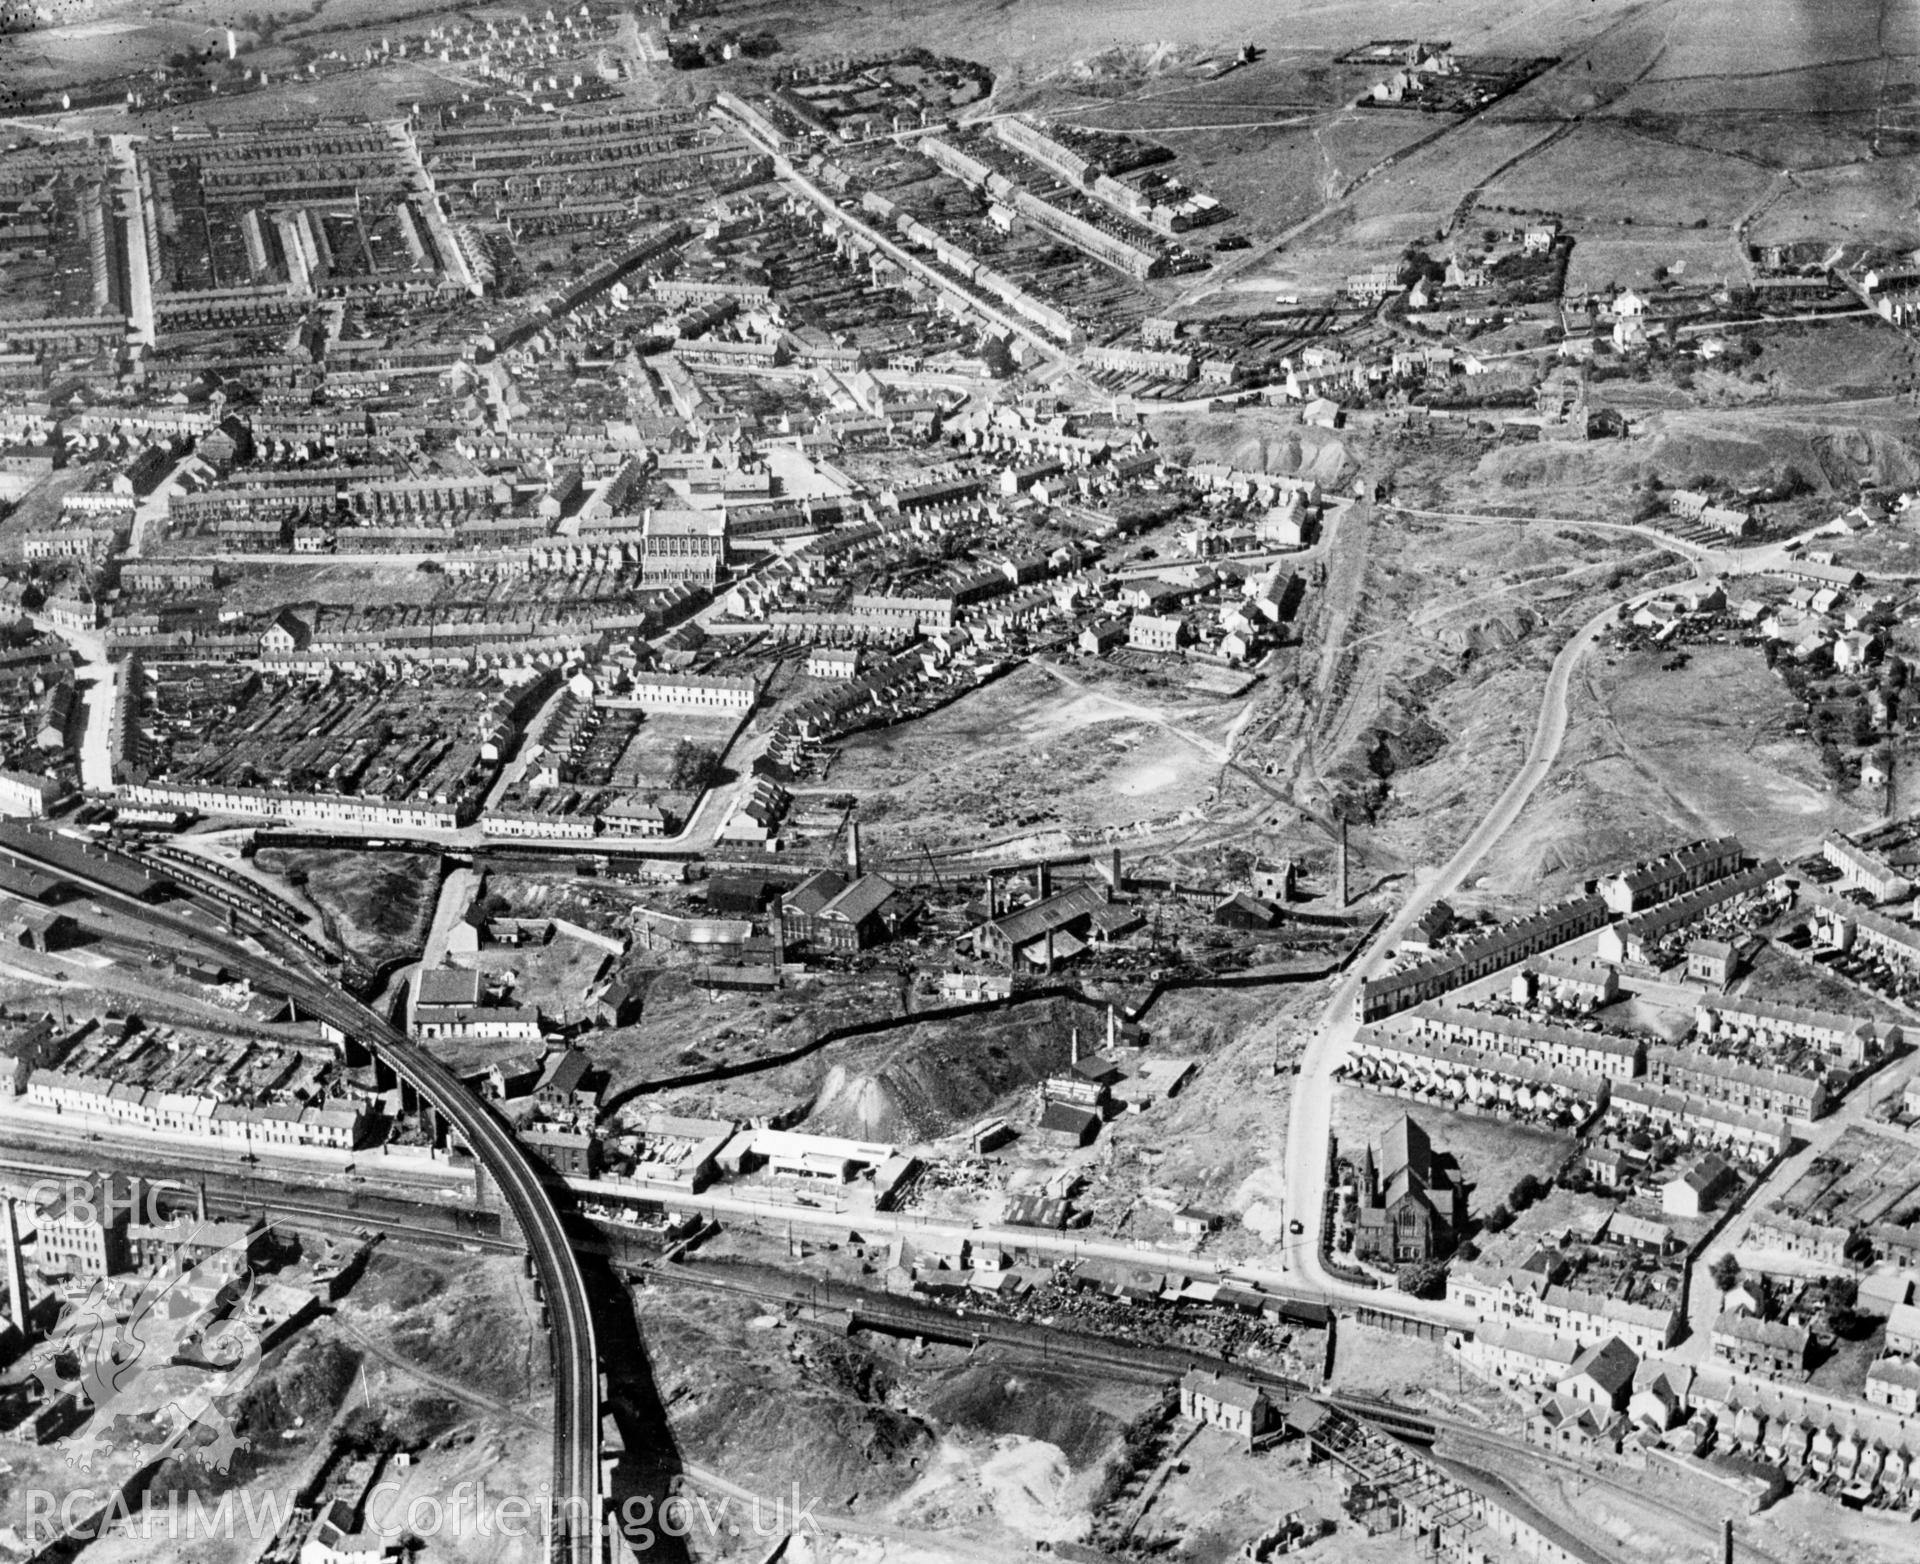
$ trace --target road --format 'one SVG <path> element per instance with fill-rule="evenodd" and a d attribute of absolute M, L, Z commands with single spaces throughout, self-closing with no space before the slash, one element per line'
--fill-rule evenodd
<path fill-rule="evenodd" d="M 1379 971 L 1401 937 L 1435 903 L 1456 891 L 1518 818 L 1556 762 L 1567 727 L 1569 685 L 1573 674 L 1602 631 L 1616 621 L 1617 602 L 1593 616 L 1566 642 L 1549 671 L 1526 761 L 1469 836 L 1440 869 L 1419 875 L 1412 895 L 1383 927 L 1370 948 L 1337 983 L 1300 1062 L 1289 1119 L 1286 1178 L 1291 1217 L 1305 1225 L 1306 1237 L 1288 1247 L 1287 1256 L 1296 1280 L 1314 1292 L 1349 1302 L 1379 1301 L 1373 1291 L 1339 1279 L 1327 1270 L 1317 1237 L 1327 1197 L 1334 1069 L 1340 1064 L 1357 1031 L 1355 1001 L 1362 984 Z M 1451 1323 L 1467 1323 L 1464 1312 L 1436 1302 L 1425 1302 L 1394 1296 L 1393 1307 Z M 1659 589 L 1641 592 L 1625 600 L 1631 606 L 1659 595 Z"/>
<path fill-rule="evenodd" d="M 924 261 L 844 208 L 803 174 L 778 149 L 760 140 L 748 126 L 733 120 L 734 131 L 775 159 L 776 173 L 829 216 L 867 240 L 901 266 L 950 295 L 964 299 L 970 312 L 1021 337 L 1039 352 L 1056 373 L 1071 373 L 1072 365 L 1055 344 L 1019 318 L 984 302 L 971 292 L 961 292 L 954 279 L 943 276 Z"/>
<path fill-rule="evenodd" d="M 1336 985 L 1300 1061 L 1289 1119 L 1286 1177 L 1291 1216 L 1307 1230 L 1286 1252 L 1292 1276 L 1307 1290 L 1342 1302 L 1379 1301 L 1369 1290 L 1335 1277 L 1327 1268 L 1317 1237 L 1328 1193 L 1333 1075 L 1358 1031 L 1354 1003 L 1363 982 L 1376 975 L 1402 936 L 1434 903 L 1455 892 L 1515 822 L 1554 766 L 1566 732 L 1570 679 L 1600 633 L 1614 621 L 1618 603 L 1592 617 L 1564 646 L 1549 671 L 1526 761 L 1470 835 L 1440 869 L 1417 876 L 1414 892 L 1381 930 L 1372 945 Z M 1443 520 L 1579 526 L 1639 534 L 1690 559 L 1700 574 L 1740 573 L 1777 568 L 1790 557 L 1785 543 L 1719 548 L 1689 543 L 1640 524 L 1588 522 L 1574 518 L 1517 518 L 1383 506 L 1404 515 Z M 1471 1324 L 1461 1312 L 1442 1303 L 1394 1297 L 1394 1307 L 1441 1321 Z M 1624 599 L 1632 607 L 1659 595 L 1661 588 Z"/>
<path fill-rule="evenodd" d="M 1614 522 L 1573 517 L 1523 516 L 1417 509 L 1382 500 L 1380 510 L 1413 518 L 1484 524 L 1499 524 L 1511 527 L 1559 526 L 1637 535 L 1689 559 L 1705 574 L 1757 574 L 1778 571 L 1791 561 L 1793 549 L 1818 535 L 1819 529 L 1811 529 L 1789 540 L 1745 546 L 1710 546 L 1683 539 L 1644 522 Z"/>
<path fill-rule="evenodd" d="M 149 259 L 147 224 L 148 204 L 143 200 L 133 138 L 124 134 L 107 137 L 110 155 L 116 170 L 115 218 L 124 221 L 129 298 L 125 301 L 132 339 L 151 348 L 156 339 L 154 300 Z"/>
<path fill-rule="evenodd" d="M 1026 1227 L 997 1227 L 958 1220 L 942 1221 L 910 1213 L 874 1211 L 868 1208 L 838 1210 L 757 1199 L 750 1194 L 693 1193 L 672 1185 L 576 1178 L 566 1180 L 583 1202 L 636 1202 L 720 1218 L 732 1218 L 863 1235 L 894 1234 L 927 1242 L 967 1239 L 973 1244 L 1050 1255 L 1063 1260 L 1105 1259 L 1154 1271 L 1214 1280 L 1232 1276 L 1305 1301 L 1326 1301 L 1300 1285 L 1297 1278 L 1177 1250 L 1114 1242 Z"/>
<path fill-rule="evenodd" d="M 1873 1125 L 1873 1105 L 1891 1096 L 1897 1101 L 1920 1065 L 1920 1054 L 1910 1054 L 1885 1067 L 1854 1089 L 1836 1110 L 1810 1125 L 1795 1124 L 1795 1139 L 1803 1143 L 1747 1201 L 1695 1259 L 1688 1299 L 1688 1336 L 1667 1355 L 1702 1365 L 1710 1359 L 1710 1331 L 1723 1299 L 1711 1279 L 1712 1268 L 1724 1255 L 1744 1256 L 1748 1263 L 1761 1262 L 1768 1273 L 1820 1277 L 1833 1269 L 1825 1263 L 1756 1248 L 1746 1240 L 1756 1216 L 1764 1213 L 1771 1200 L 1784 1194 L 1851 1129 Z"/>
<path fill-rule="evenodd" d="M 81 785 L 88 793 L 107 793 L 113 788 L 111 731 L 118 667 L 108 658 L 104 632 L 79 630 L 60 626 L 40 614 L 28 614 L 36 629 L 64 640 L 81 665 L 76 671 L 76 682 L 83 687 L 85 717 L 80 756 Z"/>
<path fill-rule="evenodd" d="M 74 881 L 146 926 L 158 939 L 216 955 L 230 970 L 268 991 L 283 993 L 314 1015 L 374 1049 L 464 1139 L 499 1190 L 524 1239 L 551 1319 L 556 1401 L 554 1424 L 554 1538 L 549 1555 L 582 1564 L 598 1564 L 601 1521 L 599 1482 L 599 1363 L 590 1298 L 544 1168 L 532 1158 L 509 1127 L 463 1085 L 454 1073 L 383 1019 L 300 962 L 263 956 L 254 946 L 150 907 L 61 863 L 47 860 L 43 866 L 63 879 Z"/>

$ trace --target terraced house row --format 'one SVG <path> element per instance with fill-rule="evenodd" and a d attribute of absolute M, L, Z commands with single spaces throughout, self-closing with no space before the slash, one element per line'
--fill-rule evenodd
<path fill-rule="evenodd" d="M 1570 1114 L 1577 1120 L 1588 1116 L 1606 1089 L 1606 1078 L 1544 1063 L 1519 1054 L 1489 1055 L 1472 1045 L 1419 1034 L 1372 1027 L 1363 1030 L 1351 1049 L 1350 1075 L 1357 1083 L 1392 1094 L 1412 1095 L 1542 1115 Z"/>
<path fill-rule="evenodd" d="M 117 1082 L 110 1078 L 48 1069 L 32 1072 L 25 1095 L 28 1104 L 63 1114 L 110 1119 L 120 1128 L 172 1135 L 195 1135 L 213 1140 L 280 1147 L 352 1150 L 364 1143 L 371 1122 L 363 1106 L 342 1100 L 253 1104 L 227 1102 L 208 1095 L 169 1092 Z"/>
<path fill-rule="evenodd" d="M 1669 1348 L 1677 1337 L 1682 1315 L 1677 1303 L 1662 1301 L 1637 1301 L 1553 1282 L 1535 1270 L 1511 1269 L 1455 1259 L 1447 1278 L 1447 1302 L 1473 1311 L 1481 1322 L 1496 1324 L 1522 1322 L 1556 1336 L 1566 1337 L 1584 1347 L 1617 1337 L 1642 1356 Z"/>
<path fill-rule="evenodd" d="M 1610 910 L 1620 915 L 1627 915 L 1734 873 L 1741 867 L 1743 851 L 1738 838 L 1724 837 L 1688 844 L 1662 856 L 1602 878 L 1597 889 Z"/>
<path fill-rule="evenodd" d="M 1767 1067 L 1733 1054 L 1715 1054 L 1698 1045 L 1668 1048 L 1659 1046 L 1646 1053 L 1646 1072 L 1649 1083 L 1662 1090 L 1703 1097 L 1754 1116 L 1811 1122 L 1824 1116 L 1832 1103 L 1824 1069 L 1799 1070 Z"/>
<path fill-rule="evenodd" d="M 1741 897 L 1773 893 L 1785 872 L 1778 860 L 1770 860 L 1720 878 L 1619 920 L 1602 931 L 1597 950 L 1603 960 L 1642 966 L 1662 964 L 1660 941 L 1675 936 L 1705 915 Z"/>
<path fill-rule="evenodd" d="M 1524 1016 L 1512 1017 L 1465 1009 L 1426 1005 L 1415 1011 L 1410 1019 L 1414 1035 L 1468 1045 L 1486 1055 L 1524 1059 L 1587 1076 L 1629 1080 L 1643 1074 L 1647 1043 L 1640 1037 L 1568 1027 Z"/>
<path fill-rule="evenodd" d="M 1703 999 L 1695 1012 L 1695 1028 L 1701 1038 L 1740 1045 L 1751 1043 L 1773 1048 L 1797 1043 L 1817 1050 L 1844 1065 L 1861 1065 L 1900 1046 L 1903 1034 L 1900 1025 L 1745 998 L 1715 997 Z"/>
<path fill-rule="evenodd" d="M 1595 895 L 1566 901 L 1537 913 L 1503 923 L 1438 955 L 1364 984 L 1356 997 L 1357 1019 L 1365 1023 L 1396 1014 L 1605 926 L 1607 905 Z"/>

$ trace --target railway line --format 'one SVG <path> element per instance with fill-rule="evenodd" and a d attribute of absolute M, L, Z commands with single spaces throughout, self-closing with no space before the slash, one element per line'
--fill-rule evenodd
<path fill-rule="evenodd" d="M 446 1067 L 380 1016 L 310 967 L 304 931 L 275 929 L 302 953 L 276 959 L 234 937 L 157 908 L 125 886 L 125 877 L 106 863 L 93 873 L 76 861 L 80 844 L 77 840 L 38 833 L 11 833 L 4 855 L 76 887 L 185 949 L 203 950 L 260 988 L 283 994 L 308 1013 L 367 1045 L 460 1133 L 498 1189 L 522 1234 L 550 1327 L 556 1391 L 549 1559 L 574 1564 L 597 1564 L 602 1555 L 599 1480 L 599 1365 L 590 1298 L 547 1172 L 535 1162 L 508 1127 Z"/>

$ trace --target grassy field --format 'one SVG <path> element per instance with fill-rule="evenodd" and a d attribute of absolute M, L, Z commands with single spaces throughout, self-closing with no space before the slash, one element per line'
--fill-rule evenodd
<path fill-rule="evenodd" d="M 1202 802 L 1226 758 L 1222 745 L 1241 703 L 1194 701 L 1184 693 L 1184 669 L 1174 658 L 1165 674 L 1123 675 L 1062 660 L 1061 676 L 1030 665 L 921 721 L 861 734 L 843 745 L 819 792 L 853 794 L 878 850 L 899 852 L 984 842 L 1025 827 L 1082 830 L 1174 817 Z"/>
<path fill-rule="evenodd" d="M 1677 839 L 1736 833 L 1751 852 L 1800 851 L 1830 826 L 1852 827 L 1863 817 L 1829 793 L 1812 745 L 1783 731 L 1791 711 L 1784 687 L 1768 673 L 1758 652 L 1731 646 L 1694 648 L 1686 670 L 1663 673 L 1658 653 L 1636 653 L 1608 663 L 1606 655 L 1591 656 L 1571 687 L 1569 731 L 1555 769 L 1488 861 L 1484 888 L 1491 894 L 1535 900 L 1568 892 L 1599 863 L 1635 858 Z"/>
<path fill-rule="evenodd" d="M 1860 318 L 1821 323 L 1784 324 L 1752 333 L 1763 349 L 1755 367 L 1766 373 L 1770 389 L 1778 396 L 1809 400 L 1883 394 L 1891 384 L 1913 374 L 1914 349 L 1903 334 L 1876 320 Z"/>
<path fill-rule="evenodd" d="M 238 612 L 263 612 L 294 602 L 314 602 L 323 606 L 360 608 L 430 604 L 446 591 L 446 577 L 421 571 L 411 564 L 371 565 L 331 563 L 316 565 L 247 565 L 231 570 L 235 578 L 221 589 L 223 606 Z"/>
<path fill-rule="evenodd" d="M 1671 275 L 1717 287 L 1724 281 L 1737 281 L 1746 274 L 1739 248 L 1723 230 L 1701 230 L 1685 224 L 1666 226 L 1639 224 L 1582 229 L 1567 268 L 1567 293 L 1576 296 L 1591 292 L 1609 296 L 1623 286 L 1648 287 L 1662 267 Z"/>
<path fill-rule="evenodd" d="M 1700 222 L 1722 231 L 1769 185 L 1769 175 L 1745 162 L 1715 153 L 1668 144 L 1603 124 L 1586 123 L 1490 184 L 1486 202 L 1558 210 L 1577 231 L 1589 226 L 1628 223 L 1680 230 Z"/>
<path fill-rule="evenodd" d="M 1769 945 L 1757 955 L 1741 993 L 1762 996 L 1772 1002 L 1890 1022 L 1903 1026 L 1911 1025 L 1911 1014 L 1844 978 L 1793 953 Z"/>
<path fill-rule="evenodd" d="M 1910 236 L 1913 196 L 1920 159 L 1902 157 L 1869 163 L 1817 169 L 1796 173 L 1792 185 L 1757 218 L 1750 233 L 1753 243 L 1784 243 L 1799 240 L 1826 240 L 1905 244 Z"/>
<path fill-rule="evenodd" d="M 1564 636 L 1594 612 L 1617 581 L 1645 580 L 1664 563 L 1636 540 L 1517 524 L 1438 524 L 1383 515 L 1358 542 L 1362 557 L 1331 566 L 1327 593 L 1310 601 L 1302 622 L 1303 647 L 1275 669 L 1272 699 L 1258 707 L 1245 732 L 1242 761 L 1295 777 L 1296 796 L 1337 792 L 1351 802 L 1356 887 L 1443 859 L 1449 844 L 1463 838 L 1521 763 L 1547 669 Z M 1342 593 L 1355 599 L 1345 618 L 1335 609 Z"/>
<path fill-rule="evenodd" d="M 259 852 L 255 864 L 264 871 L 297 880 L 304 875 L 304 894 L 322 911 L 327 936 L 372 968 L 419 955 L 430 927 L 441 875 L 438 855 L 269 849 Z"/>
<path fill-rule="evenodd" d="M 1479 1220 L 1500 1203 L 1522 1176 L 1530 1173 L 1544 1180 L 1552 1176 L 1576 1146 L 1575 1137 L 1516 1124 L 1455 1114 L 1429 1104 L 1410 1104 L 1402 1100 L 1344 1086 L 1335 1089 L 1333 1130 L 1343 1156 L 1357 1159 L 1367 1145 L 1378 1148 L 1383 1131 L 1409 1113 L 1428 1134 L 1434 1151 L 1455 1157 L 1461 1178 L 1470 1186 L 1468 1205 L 1470 1219 Z"/>

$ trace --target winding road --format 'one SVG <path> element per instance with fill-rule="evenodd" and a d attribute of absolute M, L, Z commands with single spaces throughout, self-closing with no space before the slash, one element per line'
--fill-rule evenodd
<path fill-rule="evenodd" d="M 1362 984 L 1379 972 L 1402 936 L 1435 903 L 1456 891 L 1516 821 L 1557 762 L 1567 729 L 1569 689 L 1574 672 L 1622 606 L 1635 607 L 1670 588 L 1643 589 L 1613 602 L 1579 628 L 1559 651 L 1549 671 L 1525 762 L 1467 838 L 1439 869 L 1417 875 L 1413 893 L 1380 930 L 1370 948 L 1337 983 L 1301 1057 L 1290 1113 L 1285 1172 L 1291 1216 L 1302 1223 L 1306 1234 L 1287 1248 L 1286 1261 L 1297 1282 L 1328 1297 L 1351 1302 L 1379 1301 L 1371 1291 L 1331 1274 L 1317 1240 L 1328 1192 L 1333 1076 L 1358 1031 L 1355 1000 Z M 1590 526 L 1645 536 L 1689 559 L 1700 574 L 1747 572 L 1775 568 L 1788 557 L 1784 543 L 1722 550 L 1689 543 L 1643 525 L 1532 518 L 1570 526 Z M 1393 1307 L 1444 1322 L 1457 1321 L 1461 1312 L 1441 1302 L 1395 1296 Z M 1399 514 L 1432 519 L 1517 523 L 1515 518 L 1386 508 Z"/>
<path fill-rule="evenodd" d="M 1413 893 L 1381 929 L 1369 951 L 1338 981 L 1300 1062 L 1288 1128 L 1286 1182 L 1292 1213 L 1313 1236 L 1318 1233 L 1328 1191 L 1328 1156 L 1333 1088 L 1332 1074 L 1358 1032 L 1355 1001 L 1362 984 L 1377 973 L 1401 937 L 1437 901 L 1455 892 L 1517 819 L 1554 766 L 1566 735 L 1570 678 L 1601 632 L 1616 619 L 1616 602 L 1588 620 L 1565 644 L 1551 666 L 1525 763 L 1465 841 L 1438 871 L 1418 875 Z M 1328 1272 L 1316 1239 L 1291 1246 L 1287 1260 L 1301 1281 L 1331 1296 L 1365 1301 L 1373 1294 Z M 1419 1311 L 1450 1319 L 1454 1311 L 1430 1305 Z M 1631 605 L 1659 594 L 1653 590 L 1625 600 Z M 1408 1308 L 1415 1300 L 1396 1298 L 1396 1308 Z"/>

